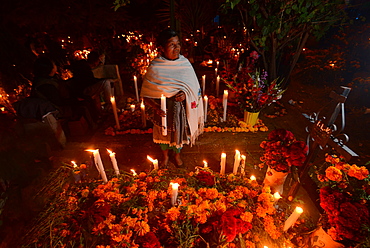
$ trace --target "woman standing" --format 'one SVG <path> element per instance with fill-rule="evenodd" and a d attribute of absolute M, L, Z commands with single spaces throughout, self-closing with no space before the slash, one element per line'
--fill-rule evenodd
<path fill-rule="evenodd" d="M 154 112 L 154 118 L 153 141 L 159 144 L 163 152 L 163 164 L 164 168 L 168 165 L 170 149 L 175 152 L 175 159 L 177 167 L 182 167 L 183 163 L 180 156 L 180 151 L 184 144 L 194 144 L 197 137 L 203 132 L 204 120 L 203 106 L 200 86 L 194 70 L 190 62 L 184 56 L 180 55 L 181 45 L 177 33 L 170 29 L 165 29 L 159 35 L 157 39 L 160 55 L 152 61 L 144 78 L 141 91 L 141 95 L 144 99 L 145 103 L 153 108 Z M 162 130 L 161 119 L 164 115 L 167 119 L 167 135 L 163 135 Z M 166 97 L 166 102 L 167 112 L 161 111 L 160 99 L 162 95 Z"/>

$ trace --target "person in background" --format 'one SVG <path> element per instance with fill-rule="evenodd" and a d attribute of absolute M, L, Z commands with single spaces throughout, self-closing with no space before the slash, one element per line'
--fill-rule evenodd
<path fill-rule="evenodd" d="M 100 61 L 99 56 L 95 57 L 95 52 L 86 60 L 80 60 L 72 61 L 69 68 L 73 74 L 73 78 L 69 79 L 69 84 L 76 97 L 82 98 L 86 100 L 91 100 L 95 103 L 95 107 L 98 115 L 102 115 L 103 113 L 101 105 L 101 96 L 102 94 L 105 105 L 105 110 L 109 110 L 111 105 L 110 100 L 112 94 L 114 82 L 110 79 L 103 79 L 95 78 L 92 69 L 99 65 Z"/>
<path fill-rule="evenodd" d="M 95 129 L 96 125 L 87 107 L 85 106 L 83 101 L 80 101 L 76 98 L 72 97 L 69 93 L 68 89 L 62 80 L 58 79 L 56 74 L 57 70 L 57 66 L 52 60 L 47 57 L 38 57 L 34 63 L 33 71 L 34 77 L 31 92 L 31 97 L 40 98 L 48 101 L 52 103 L 54 107 L 58 110 L 59 114 L 58 119 L 64 119 L 67 121 L 74 121 L 78 120 L 83 116 L 84 116 L 91 129 Z"/>
<path fill-rule="evenodd" d="M 204 121 L 203 105 L 200 86 L 194 70 L 189 60 L 180 54 L 181 45 L 177 34 L 174 30 L 168 29 L 164 29 L 159 35 L 157 39 L 157 44 L 160 51 L 160 55 L 152 61 L 144 78 L 141 91 L 141 95 L 144 99 L 145 103 L 153 108 L 153 121 L 154 125 L 153 132 L 153 142 L 159 144 L 163 153 L 163 166 L 167 167 L 169 160 L 169 151 L 174 151 L 176 166 L 180 167 L 184 166 L 183 162 L 180 156 L 180 151 L 184 144 L 194 144 L 198 136 L 203 133 Z M 161 119 L 164 115 L 167 119 L 167 135 L 162 135 L 162 128 Z M 160 99 L 162 95 L 166 97 L 166 102 L 167 112 L 161 111 Z"/>

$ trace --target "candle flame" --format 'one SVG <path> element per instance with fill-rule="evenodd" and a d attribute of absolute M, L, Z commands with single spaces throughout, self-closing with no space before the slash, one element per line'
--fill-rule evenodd
<path fill-rule="evenodd" d="M 84 150 L 86 151 L 96 153 L 94 152 L 98 152 L 98 149 L 93 150 L 95 149 L 86 149 L 88 150 Z"/>
<path fill-rule="evenodd" d="M 108 149 L 106 149 L 110 155 L 114 155 L 116 154 L 112 151 Z"/>
<path fill-rule="evenodd" d="M 156 159 L 151 158 L 148 154 L 147 157 L 147 159 L 151 161 L 153 163 Z"/>
<path fill-rule="evenodd" d="M 221 156 L 222 158 L 226 158 L 226 153 L 222 153 Z"/>
<path fill-rule="evenodd" d="M 110 100 L 112 103 L 115 102 L 115 98 L 116 97 L 112 96 L 111 95 Z"/>
<path fill-rule="evenodd" d="M 137 174 L 134 169 L 131 169 L 131 171 L 133 174 L 133 176 L 137 176 Z"/>
<path fill-rule="evenodd" d="M 299 214 L 303 213 L 303 209 L 300 207 L 296 207 L 295 209 L 295 213 L 296 212 Z"/>
<path fill-rule="evenodd" d="M 136 82 L 137 78 L 136 75 L 134 75 L 134 79 Z"/>
<path fill-rule="evenodd" d="M 245 155 L 241 155 L 242 160 L 246 160 L 246 156 Z"/>
<path fill-rule="evenodd" d="M 208 98 L 205 94 L 204 99 L 206 102 L 208 99 Z"/>
<path fill-rule="evenodd" d="M 78 167 L 78 166 L 75 161 L 71 161 L 71 163 L 72 163 L 74 168 Z"/>
<path fill-rule="evenodd" d="M 251 175 L 250 180 L 256 180 L 256 177 L 253 175 Z"/>
<path fill-rule="evenodd" d="M 273 195 L 276 200 L 280 199 L 281 198 L 282 198 L 279 193 L 280 192 L 275 192 Z"/>
<path fill-rule="evenodd" d="M 204 160 L 203 159 L 204 167 L 208 167 L 208 163 Z"/>
<path fill-rule="evenodd" d="M 145 107 L 145 105 L 142 99 L 140 106 L 143 110 Z"/>
<path fill-rule="evenodd" d="M 170 185 L 171 185 L 173 190 L 174 190 L 178 189 L 179 185 L 178 183 L 172 183 L 171 181 Z"/>

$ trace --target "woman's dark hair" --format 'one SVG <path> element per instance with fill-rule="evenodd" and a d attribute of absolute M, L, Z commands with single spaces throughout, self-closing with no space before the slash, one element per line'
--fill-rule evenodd
<path fill-rule="evenodd" d="M 54 63 L 50 58 L 46 57 L 38 57 L 34 63 L 33 67 L 33 71 L 34 77 L 48 76 L 53 69 L 54 67 Z"/>
<path fill-rule="evenodd" d="M 157 45 L 161 47 L 164 47 L 167 43 L 168 40 L 173 37 L 178 36 L 177 32 L 169 28 L 167 28 L 160 32 L 160 33 L 157 38 Z"/>

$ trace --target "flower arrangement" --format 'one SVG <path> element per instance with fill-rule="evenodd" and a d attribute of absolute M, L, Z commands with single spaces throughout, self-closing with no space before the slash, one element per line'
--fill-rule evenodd
<path fill-rule="evenodd" d="M 281 82 L 278 82 L 278 78 L 268 83 L 267 76 L 268 76 L 266 71 L 260 73 L 259 69 L 252 72 L 248 72 L 248 68 L 243 68 L 234 75 L 227 75 L 222 78 L 228 88 L 229 88 L 235 93 L 239 103 L 242 110 L 255 113 L 259 112 L 273 102 L 279 100 L 284 92 L 280 86 Z"/>
<path fill-rule="evenodd" d="M 264 154 L 260 157 L 261 163 L 258 167 L 263 168 L 265 164 L 272 169 L 279 172 L 290 172 L 292 166 L 302 166 L 305 160 L 308 149 L 307 145 L 301 141 L 297 141 L 293 133 L 287 130 L 283 129 L 275 129 L 269 133 L 268 137 L 268 141 L 261 141 L 260 147 L 265 150 Z"/>
<path fill-rule="evenodd" d="M 273 247 L 292 246 L 290 239 L 293 233 L 283 233 L 283 226 L 290 208 L 282 209 L 283 204 L 279 204 L 279 208 L 275 208 L 275 202 L 269 188 L 261 185 L 256 181 L 243 177 L 232 175 L 220 175 L 207 168 L 198 168 L 195 172 L 186 173 L 181 171 L 155 170 L 149 173 L 144 172 L 134 175 L 126 173 L 112 179 L 105 184 L 100 184 L 96 181 L 84 181 L 77 184 L 72 183 L 63 187 L 63 191 L 51 203 L 50 209 L 46 211 L 52 219 L 45 227 L 45 218 L 41 224 L 36 237 L 29 237 L 27 245 L 22 247 L 48 247 L 52 246 L 65 247 L 79 247 L 83 246 L 100 248 L 117 247 L 150 247 L 154 248 L 167 247 L 218 247 L 222 248 L 231 247 L 260 247 L 264 246 Z M 171 183 L 179 183 L 178 196 L 174 206 L 170 203 L 172 192 Z"/>
<path fill-rule="evenodd" d="M 351 165 L 345 162 L 344 159 L 335 155 L 328 155 L 327 153 L 324 165 L 318 166 L 314 166 L 311 176 L 317 183 L 320 189 L 320 205 L 325 212 L 321 221 L 323 227 L 334 240 L 342 242 L 348 247 L 370 247 L 370 206 L 368 202 L 370 199 L 370 178 L 368 169 L 364 166 Z"/>

